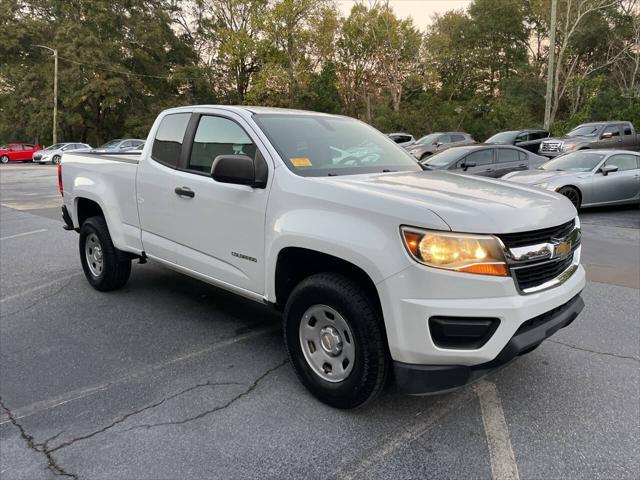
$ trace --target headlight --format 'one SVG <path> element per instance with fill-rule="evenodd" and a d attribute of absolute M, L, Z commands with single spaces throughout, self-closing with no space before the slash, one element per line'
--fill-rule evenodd
<path fill-rule="evenodd" d="M 499 276 L 508 276 L 508 271 L 501 244 L 495 237 L 487 235 L 461 234 L 425 230 L 408 227 L 401 227 L 402 234 L 405 246 L 412 257 L 418 262 L 431 267 L 461 272 Z"/>
<path fill-rule="evenodd" d="M 572 151 L 576 149 L 577 145 L 578 144 L 570 143 L 565 143 L 567 144 L 563 144 L 562 149 L 563 152 Z"/>
<path fill-rule="evenodd" d="M 548 183 L 537 183 L 539 184 L 535 184 L 532 186 L 537 187 L 542 189 L 546 189 L 548 187 Z"/>

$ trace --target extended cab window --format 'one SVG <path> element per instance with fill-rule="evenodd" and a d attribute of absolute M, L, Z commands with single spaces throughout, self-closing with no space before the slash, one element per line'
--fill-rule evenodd
<path fill-rule="evenodd" d="M 245 155 L 255 159 L 256 151 L 256 146 L 244 130 L 235 122 L 226 118 L 214 116 L 202 116 L 199 121 L 194 140 L 187 168 L 195 171 L 209 173 L 214 160 L 218 155 Z"/>
<path fill-rule="evenodd" d="M 184 135 L 191 115 L 190 113 L 167 114 L 162 120 L 157 131 L 153 144 L 151 155 L 153 159 L 168 166 L 175 168 L 177 165 L 180 157 Z"/>

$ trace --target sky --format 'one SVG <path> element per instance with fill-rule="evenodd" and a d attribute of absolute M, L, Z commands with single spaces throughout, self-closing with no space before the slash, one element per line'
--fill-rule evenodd
<path fill-rule="evenodd" d="M 424 31 L 431 22 L 431 18 L 434 13 L 443 13 L 450 10 L 466 9 L 472 0 L 389 0 L 389 4 L 393 9 L 398 17 L 403 18 L 412 17 L 416 26 Z M 344 16 L 348 15 L 351 8 L 356 2 L 356 0 L 337 0 L 338 7 Z M 366 4 L 368 0 L 363 0 Z"/>

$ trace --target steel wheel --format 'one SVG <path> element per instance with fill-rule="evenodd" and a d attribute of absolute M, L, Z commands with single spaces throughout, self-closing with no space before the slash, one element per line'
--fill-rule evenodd
<path fill-rule="evenodd" d="M 316 374 L 324 380 L 335 383 L 346 379 L 352 371 L 355 360 L 355 351 L 354 338 L 347 322 L 337 311 L 327 305 L 314 305 L 306 310 L 299 327 L 299 338 L 302 351 L 308 364 Z"/>
<path fill-rule="evenodd" d="M 103 248 L 101 243 L 96 234 L 92 233 L 87 236 L 85 243 L 85 253 L 88 267 L 91 273 L 94 277 L 98 277 L 102 274 L 103 268 Z"/>

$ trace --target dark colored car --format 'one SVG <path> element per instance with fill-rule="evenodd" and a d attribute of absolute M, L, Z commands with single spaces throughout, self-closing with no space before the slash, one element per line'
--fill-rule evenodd
<path fill-rule="evenodd" d="M 477 143 L 468 133 L 460 132 L 435 132 L 427 135 L 419 139 L 413 144 L 407 147 L 407 151 L 413 155 L 417 160 L 423 160 L 435 153 L 451 147 L 466 145 L 471 145 Z"/>
<path fill-rule="evenodd" d="M 448 170 L 477 175 L 498 178 L 510 172 L 537 168 L 545 162 L 546 158 L 515 146 L 489 145 L 476 145 L 451 148 L 433 155 L 422 162 L 423 167 L 428 170 Z"/>
<path fill-rule="evenodd" d="M 587 149 L 611 149 L 640 151 L 640 135 L 636 132 L 632 123 L 627 121 L 612 121 L 608 122 L 592 122 L 579 125 L 562 137 L 546 139 L 541 143 L 539 153 L 551 158 L 570 152 Z"/>
<path fill-rule="evenodd" d="M 549 131 L 542 129 L 525 129 L 521 130 L 517 130 L 500 132 L 487 139 L 484 143 L 488 144 L 509 145 L 514 145 L 534 153 L 538 152 L 541 142 L 549 137 Z"/>

